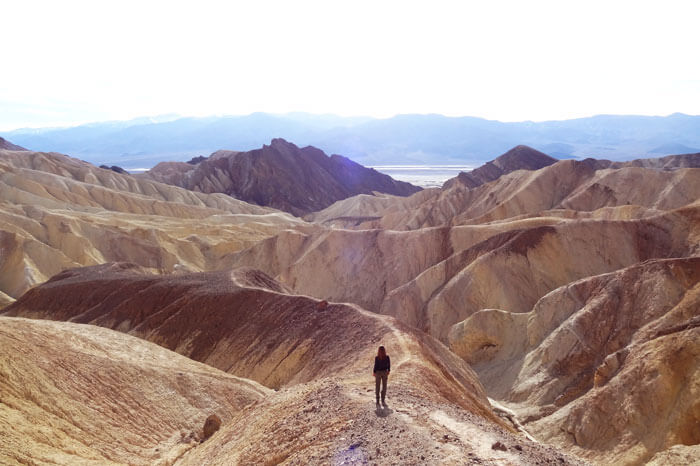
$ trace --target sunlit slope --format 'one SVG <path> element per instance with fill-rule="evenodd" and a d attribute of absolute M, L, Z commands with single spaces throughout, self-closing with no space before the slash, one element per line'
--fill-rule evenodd
<path fill-rule="evenodd" d="M 170 272 L 178 270 L 207 270 L 216 268 L 221 258 L 284 229 L 302 223 L 287 214 L 241 202 L 224 195 L 206 195 L 101 169 L 63 155 L 28 152 L 0 151 L 0 245 L 6 252 L 0 262 L 0 291 L 15 299 L 30 287 L 47 279 L 65 268 L 123 260 L 134 262 L 157 271 Z"/>
<path fill-rule="evenodd" d="M 525 217 L 487 224 L 432 228 L 404 231 L 380 230 L 349 230 L 319 227 L 314 230 L 282 232 L 226 259 L 231 266 L 258 267 L 297 292 L 323 298 L 357 303 L 372 311 L 393 315 L 444 340 L 450 326 L 482 308 L 496 307 L 524 313 L 542 296 L 561 285 L 589 276 L 616 270 L 650 258 L 684 257 L 700 252 L 700 205 L 696 204 L 683 208 L 634 220 L 618 219 L 625 216 L 606 211 L 583 217 L 547 214 L 541 217 Z"/>
<path fill-rule="evenodd" d="M 687 257 L 700 253 L 700 206 L 692 206 L 647 219 L 630 221 L 587 220 L 572 220 L 559 223 L 505 231 L 471 247 L 457 253 L 427 269 L 414 279 L 388 293 L 381 305 L 381 312 L 395 316 L 444 340 L 453 324 L 484 308 L 496 308 L 516 312 L 526 312 L 543 296 L 558 287 L 579 279 L 620 269 L 653 258 Z"/>
<path fill-rule="evenodd" d="M 198 443 L 206 418 L 213 414 L 227 420 L 243 409 L 263 399 L 270 391 L 259 384 L 241 379 L 183 357 L 149 342 L 107 329 L 71 323 L 0 317 L 0 463 L 6 464 L 169 464 Z"/>

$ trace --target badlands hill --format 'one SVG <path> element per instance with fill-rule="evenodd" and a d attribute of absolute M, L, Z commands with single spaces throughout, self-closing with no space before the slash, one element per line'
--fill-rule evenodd
<path fill-rule="evenodd" d="M 323 209 L 337 201 L 359 194 L 377 192 L 405 196 L 418 192 L 420 188 L 391 178 L 372 169 L 367 168 L 339 155 L 328 156 L 318 149 L 311 147 L 300 148 L 282 139 L 273 139 L 270 145 L 248 152 L 218 151 L 208 158 L 196 164 L 177 162 L 160 163 L 142 176 L 202 193 L 224 193 L 239 199 L 259 205 L 272 207 L 297 215 L 301 215 Z"/>
<path fill-rule="evenodd" d="M 558 160 L 528 146 L 520 145 L 515 147 L 493 160 L 469 172 L 461 172 L 457 177 L 452 179 L 445 183 L 444 188 L 449 188 L 453 183 L 458 182 L 470 188 L 474 188 L 488 182 L 493 181 L 505 174 L 518 170 L 536 170 L 553 164 Z"/>
<path fill-rule="evenodd" d="M 507 401 L 511 407 L 520 409 L 525 426 L 538 438 L 568 445 L 570 451 L 584 455 L 589 451 L 606 451 L 606 460 L 617 465 L 647 461 L 655 452 L 676 445 L 699 445 L 700 438 L 700 256 L 683 259 L 651 260 L 610 273 L 583 279 L 559 288 L 544 296 L 525 314 L 492 309 L 481 310 L 451 329 L 450 340 L 452 349 L 476 368 L 491 395 Z"/>
<path fill-rule="evenodd" d="M 228 420 L 266 398 L 272 391 L 254 382 L 236 377 L 184 357 L 138 338 L 98 327 L 59 322 L 0 317 L 0 451 L 0 463 L 7 465 L 24 464 L 171 464 L 201 438 L 205 421 L 211 414 Z"/>
<path fill-rule="evenodd" d="M 212 270 L 223 256 L 251 245 L 263 238 L 300 223 L 292 216 L 270 209 L 252 205 L 221 194 L 203 194 L 98 168 L 90 164 L 60 154 L 0 150 L 0 250 L 6 251 L 0 261 L 0 305 L 20 296 L 26 290 L 66 268 L 124 260 L 131 261 L 155 271 L 168 272 L 179 270 Z"/>
<path fill-rule="evenodd" d="M 12 399 L 13 412 L 24 429 L 32 431 L 23 414 L 50 412 L 54 423 L 68 426 L 70 433 L 47 444 L 21 443 L 19 433 L 11 433 L 13 448 L 2 452 L 9 457 L 33 460 L 71 455 L 106 455 L 112 462 L 127 461 L 142 464 L 176 458 L 175 464 L 328 464 L 342 461 L 415 464 L 462 464 L 467 457 L 473 462 L 578 463 L 562 453 L 527 440 L 493 412 L 482 387 L 470 367 L 436 340 L 399 322 L 346 304 L 325 304 L 311 298 L 286 294 L 282 286 L 258 271 L 247 269 L 166 277 L 152 275 L 135 265 L 108 264 L 66 271 L 32 290 L 6 309 L 1 321 L 11 324 L 0 343 L 19 354 L 31 347 L 31 358 L 20 359 L 40 368 L 6 380 L 0 387 L 3 400 Z M 379 343 L 390 349 L 392 369 L 388 408 L 374 410 L 371 370 L 374 354 Z M 167 352 L 145 342 L 125 345 L 134 338 L 91 326 L 7 317 L 19 315 L 42 319 L 87 322 L 136 335 L 234 375 L 257 381 L 246 381 L 180 357 L 160 360 Z M 117 408 L 106 418 L 97 416 L 98 439 L 89 452 L 75 449 L 88 425 L 83 415 L 92 410 Z M 196 428 L 210 412 L 222 419 L 221 430 L 200 445 L 188 439 L 201 435 Z M 114 352 L 121 357 L 134 352 L 138 355 L 121 374 L 115 369 L 126 364 L 117 358 L 99 371 L 100 377 L 90 377 L 90 365 L 97 367 Z M 60 409 L 41 402 L 47 398 L 20 389 L 38 385 L 60 396 Z M 147 387 L 169 395 L 149 400 L 150 392 L 131 394 L 129 382 L 141 375 Z M 116 423 L 121 418 L 136 419 L 146 424 L 104 432 L 99 422 Z M 187 418 L 169 420 L 190 401 L 185 395 L 205 397 Z M 71 369 L 90 378 L 90 389 L 69 378 Z M 149 437 L 129 446 L 131 430 L 145 431 Z M 19 371 L 14 357 L 4 361 L 8 373 Z M 232 388 L 227 401 L 218 400 L 228 382 Z M 30 333 L 30 342 L 9 337 Z M 82 400 L 88 393 L 97 399 L 97 405 Z M 167 370 L 177 371 L 165 383 L 157 377 L 168 377 Z M 84 329 L 85 336 L 65 338 Z M 41 357 L 52 349 L 54 356 L 45 360 Z M 504 449 L 490 448 L 498 441 Z M 162 425 L 161 415 L 171 423 Z M 114 390 L 122 382 L 127 388 Z"/>
<path fill-rule="evenodd" d="M 609 161 L 587 160 L 562 160 L 538 170 L 517 170 L 503 175 L 491 182 L 473 188 L 470 180 L 464 185 L 460 180 L 466 178 L 461 175 L 445 183 L 444 189 L 431 189 L 407 198 L 397 198 L 390 201 L 379 198 L 372 202 L 361 199 L 351 198 L 309 216 L 310 220 L 351 228 L 375 228 L 406 230 L 445 225 L 483 224 L 526 217 L 611 215 L 614 209 L 616 215 L 643 216 L 687 205 L 700 197 L 697 180 L 700 155 L 677 156 L 626 163 L 618 168 Z M 345 210 L 354 212 L 352 217 L 338 215 Z M 362 208 L 355 207 L 362 202 Z"/>

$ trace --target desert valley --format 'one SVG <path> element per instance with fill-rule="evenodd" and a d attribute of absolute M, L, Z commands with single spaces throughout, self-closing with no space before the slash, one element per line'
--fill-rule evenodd
<path fill-rule="evenodd" d="M 520 144 L 477 168 L 447 180 L 441 187 L 422 189 L 340 157 L 278 138 L 258 149 L 247 151 L 220 150 L 187 162 L 162 162 L 140 175 L 98 166 L 59 153 L 31 151 L 0 138 L 0 464 L 145 464 L 171 465 L 292 464 L 557 464 L 684 465 L 700 463 L 700 153 L 621 161 L 586 158 L 558 159 Z M 372 362 L 379 345 L 385 345 L 392 360 L 386 407 L 375 407 Z"/>

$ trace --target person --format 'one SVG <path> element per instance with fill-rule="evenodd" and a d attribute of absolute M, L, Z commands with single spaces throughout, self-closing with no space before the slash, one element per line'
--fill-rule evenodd
<path fill-rule="evenodd" d="M 381 392 L 381 399 L 382 405 L 386 406 L 385 400 L 387 388 L 387 382 L 390 371 L 390 359 L 386 352 L 384 346 L 379 346 L 378 352 L 374 363 L 373 374 L 375 378 L 375 385 L 376 403 L 379 407 L 380 399 L 380 383 L 382 387 Z"/>

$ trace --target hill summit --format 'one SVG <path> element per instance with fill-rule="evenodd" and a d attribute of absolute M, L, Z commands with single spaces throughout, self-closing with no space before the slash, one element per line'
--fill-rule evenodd
<path fill-rule="evenodd" d="M 474 188 L 489 182 L 494 181 L 503 175 L 518 170 L 537 170 L 556 163 L 557 159 L 525 145 L 518 145 L 509 150 L 495 159 L 486 163 L 470 172 L 462 172 L 455 178 L 447 181 L 443 187 L 448 188 L 457 180 L 469 188 Z"/>
<path fill-rule="evenodd" d="M 375 191 L 394 195 L 407 196 L 421 189 L 406 182 L 397 181 L 388 176 L 354 162 L 340 155 L 327 156 L 322 150 L 310 146 L 301 148 L 278 137 L 260 149 L 244 152 L 220 150 L 214 153 L 208 158 L 198 163 L 167 162 L 159 164 L 143 175 L 154 180 L 205 193 L 224 193 L 245 201 L 286 211 L 298 216 L 323 209 L 337 201 L 359 194 L 369 194 Z"/>

